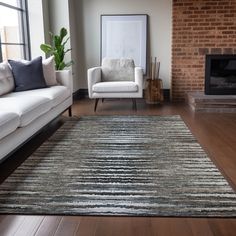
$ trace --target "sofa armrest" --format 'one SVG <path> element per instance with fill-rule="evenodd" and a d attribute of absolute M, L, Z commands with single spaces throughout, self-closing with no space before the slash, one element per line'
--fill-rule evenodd
<path fill-rule="evenodd" d="M 71 70 L 59 70 L 61 71 L 56 71 L 56 79 L 59 84 L 67 87 L 71 92 L 72 95 L 73 91 L 73 79 Z"/>
<path fill-rule="evenodd" d="M 101 82 L 101 67 L 96 67 L 88 69 L 87 74 L 88 84 L 88 88 L 89 98 L 92 98 L 92 89 L 93 85 L 99 82 Z"/>
<path fill-rule="evenodd" d="M 135 83 L 137 83 L 139 88 L 139 90 L 143 90 L 143 71 L 141 67 L 135 67 Z"/>

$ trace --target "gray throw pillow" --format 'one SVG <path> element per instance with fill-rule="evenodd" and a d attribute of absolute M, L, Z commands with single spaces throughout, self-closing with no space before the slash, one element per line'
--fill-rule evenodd
<path fill-rule="evenodd" d="M 29 90 L 43 88 L 47 87 L 43 73 L 42 61 L 42 57 L 40 56 L 26 63 L 18 62 L 20 61 L 8 60 L 8 62 L 12 69 L 12 73 L 14 78 L 15 84 L 15 90 L 16 92 Z"/>

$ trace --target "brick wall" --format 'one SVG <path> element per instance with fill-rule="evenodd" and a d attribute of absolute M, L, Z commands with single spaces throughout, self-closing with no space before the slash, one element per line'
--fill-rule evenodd
<path fill-rule="evenodd" d="M 173 34 L 172 57 L 172 95 L 173 101 L 178 101 L 183 100 L 187 91 L 204 91 L 205 54 L 236 54 L 236 0 L 173 0 Z"/>

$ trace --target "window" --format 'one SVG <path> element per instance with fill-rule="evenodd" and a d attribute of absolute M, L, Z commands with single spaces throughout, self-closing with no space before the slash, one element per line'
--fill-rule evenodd
<path fill-rule="evenodd" d="M 17 59 L 21 58 L 30 60 L 30 50 L 28 25 L 27 4 L 27 0 L 0 0 L 0 62 L 9 59 Z"/>

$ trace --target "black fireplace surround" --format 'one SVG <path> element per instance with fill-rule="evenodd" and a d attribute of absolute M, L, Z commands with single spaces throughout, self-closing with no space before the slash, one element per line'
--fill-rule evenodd
<path fill-rule="evenodd" d="M 205 74 L 205 94 L 210 95 L 236 95 L 236 55 L 226 55 L 222 54 L 224 55 L 206 55 Z"/>

